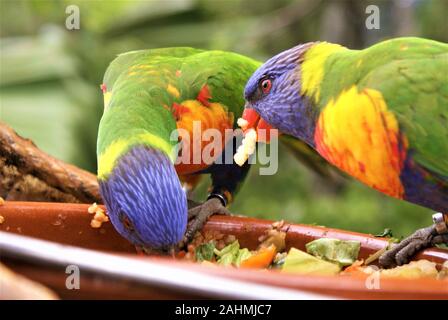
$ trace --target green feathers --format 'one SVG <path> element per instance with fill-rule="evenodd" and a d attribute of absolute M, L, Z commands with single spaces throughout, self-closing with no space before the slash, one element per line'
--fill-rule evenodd
<path fill-rule="evenodd" d="M 321 97 L 318 104 L 319 108 L 324 108 L 331 99 L 335 99 L 340 93 L 355 84 L 360 92 L 366 88 L 377 90 L 381 93 L 387 105 L 387 109 L 394 114 L 398 122 L 401 132 L 406 138 L 406 148 L 410 150 L 415 161 L 431 171 L 441 175 L 448 176 L 448 158 L 446 154 L 448 146 L 448 45 L 440 42 L 418 38 L 399 38 L 379 43 L 369 48 L 360 51 L 352 50 L 341 50 L 330 55 L 325 62 L 324 69 L 324 75 L 320 87 Z"/>
<path fill-rule="evenodd" d="M 131 147 L 138 144 L 151 146 L 161 149 L 174 161 L 177 154 L 176 120 L 173 115 L 175 106 L 187 100 L 196 99 L 202 88 L 206 85 L 209 102 L 218 102 L 226 108 L 229 113 L 241 114 L 244 103 L 242 89 L 246 80 L 260 63 L 235 53 L 216 51 L 206 51 L 190 48 L 167 48 L 162 49 L 135 51 L 123 54 L 117 57 L 107 69 L 102 87 L 105 101 L 105 110 L 100 124 L 97 149 L 98 161 L 98 174 L 100 179 L 105 179 L 111 171 L 117 158 L 128 151 Z"/>

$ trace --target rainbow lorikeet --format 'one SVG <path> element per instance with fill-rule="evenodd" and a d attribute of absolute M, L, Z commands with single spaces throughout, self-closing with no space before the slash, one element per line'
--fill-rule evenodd
<path fill-rule="evenodd" d="M 419 38 L 398 38 L 379 43 L 363 50 L 351 50 L 339 45 L 325 42 L 306 43 L 285 51 L 268 60 L 250 78 L 245 88 L 246 109 L 243 117 L 248 123 L 248 128 L 271 127 L 302 140 L 314 149 L 331 164 L 371 187 L 387 195 L 401 199 L 445 213 L 434 215 L 437 222 L 433 226 L 419 230 L 383 255 L 379 262 L 385 266 L 401 265 L 419 249 L 442 242 L 448 242 L 447 224 L 448 200 L 448 44 Z"/>
<path fill-rule="evenodd" d="M 233 163 L 233 155 L 236 150 L 235 136 L 225 134 L 229 130 L 233 134 L 237 118 L 242 115 L 244 105 L 243 88 L 249 77 L 261 63 L 238 54 L 219 51 L 207 51 L 190 48 L 166 48 L 130 52 L 118 56 L 107 69 L 102 86 L 104 97 L 104 113 L 100 122 L 97 149 L 100 191 L 108 211 L 111 221 L 119 233 L 136 245 L 144 248 L 167 252 L 182 240 L 188 241 L 212 213 L 228 214 L 226 207 L 249 170 L 248 162 L 241 167 Z M 212 182 L 210 195 L 206 202 L 190 209 L 182 183 L 195 187 L 200 174 L 210 174 Z M 217 145 L 207 162 L 201 155 L 209 144 L 196 136 L 194 130 L 198 127 L 203 132 L 210 128 L 218 132 Z M 295 147 L 304 162 L 313 163 L 318 154 L 303 147 Z M 324 174 L 325 168 L 313 165 L 313 169 Z M 177 147 L 179 138 L 183 147 Z"/>

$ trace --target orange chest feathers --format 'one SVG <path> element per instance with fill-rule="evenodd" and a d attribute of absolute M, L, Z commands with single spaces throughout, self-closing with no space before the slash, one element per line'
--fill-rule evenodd
<path fill-rule="evenodd" d="M 225 145 L 232 136 L 232 131 L 234 120 L 233 114 L 228 112 L 226 107 L 218 103 L 208 103 L 205 105 L 197 100 L 188 100 L 178 104 L 173 104 L 173 113 L 175 117 L 180 141 L 180 148 L 175 166 L 177 173 L 183 175 L 193 173 L 206 168 L 212 164 L 224 149 Z"/>

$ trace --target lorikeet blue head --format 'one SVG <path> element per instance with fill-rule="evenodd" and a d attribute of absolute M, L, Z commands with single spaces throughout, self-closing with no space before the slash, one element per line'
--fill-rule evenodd
<path fill-rule="evenodd" d="M 187 223 L 187 206 L 186 195 L 181 186 L 175 170 L 168 157 L 161 151 L 154 148 L 137 145 L 119 159 L 113 171 L 107 179 L 100 182 L 100 190 L 106 204 L 111 221 L 120 234 L 134 243 L 134 244 L 167 252 L 182 239 Z"/>
<path fill-rule="evenodd" d="M 305 115 L 309 101 L 300 95 L 301 58 L 310 45 L 304 44 L 285 51 L 271 58 L 258 69 L 251 77 L 247 83 L 245 88 L 246 110 L 245 115 L 252 114 L 252 119 L 247 119 L 252 125 L 257 126 L 257 122 L 262 118 L 260 122 L 265 121 L 283 133 L 302 138 L 304 141 L 308 141 L 308 136 L 314 132 L 314 117 L 309 115 Z M 255 120 L 253 117 L 259 117 Z"/>

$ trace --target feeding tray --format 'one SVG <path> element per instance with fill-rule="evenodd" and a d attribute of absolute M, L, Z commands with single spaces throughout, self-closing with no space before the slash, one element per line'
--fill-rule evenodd
<path fill-rule="evenodd" d="M 264 291 L 267 297 L 287 297 L 373 299 L 448 299 L 448 281 L 432 279 L 401 279 L 381 278 L 378 287 L 373 288 L 366 284 L 366 278 L 353 276 L 319 276 L 286 274 L 268 270 L 251 270 L 208 266 L 166 258 L 137 255 L 135 247 L 117 233 L 110 222 L 104 223 L 101 228 L 95 229 L 90 226 L 92 215 L 87 212 L 88 204 L 15 202 L 6 202 L 0 209 L 4 221 L 0 226 L 0 231 L 45 240 L 51 242 L 39 242 L 35 245 L 25 241 L 2 252 L 1 261 L 13 270 L 54 290 L 61 298 L 82 299 L 99 298 L 103 299 L 114 298 L 170 299 L 219 297 L 232 298 L 261 298 Z M 364 234 L 316 226 L 285 223 L 281 229 L 286 232 L 286 249 L 293 247 L 304 250 L 307 242 L 323 237 L 360 241 L 361 245 L 359 258 L 364 259 L 387 245 L 389 240 Z M 233 216 L 212 216 L 206 224 L 203 231 L 209 231 L 236 236 L 243 248 L 256 249 L 260 237 L 271 227 L 272 221 Z M 72 261 L 79 262 L 81 271 L 80 290 L 68 290 L 66 286 L 67 276 L 65 266 Z M 414 259 L 426 259 L 437 263 L 439 267 L 448 259 L 448 251 L 432 248 L 420 252 Z M 171 272 L 172 279 L 159 279 L 154 275 L 164 271 Z M 241 285 L 241 291 L 229 289 L 222 280 L 236 286 Z M 36 251 L 47 247 L 48 256 L 37 256 Z M 174 278 L 184 273 L 187 280 L 175 283 Z M 126 264 L 135 269 L 135 274 L 125 268 L 121 270 Z M 97 266 L 94 261 L 100 261 L 104 260 L 104 266 Z M 250 291 L 260 290 L 257 295 L 250 296 Z M 248 295 L 241 294 L 246 289 L 250 290 Z M 195 284 L 191 279 L 198 278 Z M 145 269 L 149 271 L 146 278 Z"/>

